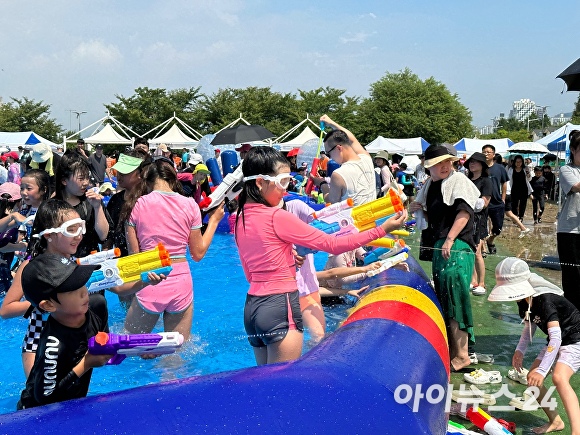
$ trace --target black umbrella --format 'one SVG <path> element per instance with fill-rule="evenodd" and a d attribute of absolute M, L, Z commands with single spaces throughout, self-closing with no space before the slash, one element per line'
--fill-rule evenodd
<path fill-rule="evenodd" d="M 580 59 L 578 59 L 561 73 L 557 77 L 565 81 L 567 85 L 567 91 L 580 91 Z"/>
<path fill-rule="evenodd" d="M 259 125 L 240 125 L 229 128 L 219 131 L 211 142 L 212 145 L 216 145 L 237 144 L 253 142 L 275 137 L 275 135 L 265 128 Z"/>

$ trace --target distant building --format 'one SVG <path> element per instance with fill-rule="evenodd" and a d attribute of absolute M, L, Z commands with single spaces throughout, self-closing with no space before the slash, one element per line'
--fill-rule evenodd
<path fill-rule="evenodd" d="M 544 114 L 546 107 L 537 106 L 535 102 L 529 99 L 522 99 L 514 102 L 512 108 L 510 111 L 509 118 L 514 118 L 521 122 L 525 121 L 529 117 L 534 114 L 536 114 L 538 118 L 542 118 Z"/>
<path fill-rule="evenodd" d="M 572 112 L 568 112 L 570 113 L 561 113 L 549 119 L 552 125 L 562 125 L 570 121 L 572 117 Z"/>

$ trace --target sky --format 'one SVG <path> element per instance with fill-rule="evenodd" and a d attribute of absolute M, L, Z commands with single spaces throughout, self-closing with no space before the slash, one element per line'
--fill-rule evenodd
<path fill-rule="evenodd" d="M 580 19 L 580 5 L 574 0 L 564 0 L 554 3 L 542 1 L 444 1 L 338 0 L 326 1 L 209 0 L 23 1 L 0 0 L 0 96 L 4 102 L 25 97 L 51 105 L 50 115 L 66 129 L 77 130 L 78 120 L 71 110 L 88 112 L 80 116 L 81 126 L 85 127 L 106 115 L 105 104 L 118 102 L 117 96 L 130 97 L 138 87 L 173 89 L 199 87 L 207 96 L 224 88 L 267 87 L 283 93 L 329 86 L 345 90 L 348 96 L 368 97 L 370 85 L 386 75 L 408 68 L 422 80 L 432 77 L 446 86 L 472 114 L 474 126 L 491 125 L 491 119 L 501 112 L 508 114 L 514 101 L 528 98 L 547 108 L 549 116 L 573 111 L 578 92 L 566 92 L 564 82 L 555 77 L 580 56 L 578 41 L 571 33 Z M 251 122 L 251 113 L 243 113 L 244 118 Z"/>

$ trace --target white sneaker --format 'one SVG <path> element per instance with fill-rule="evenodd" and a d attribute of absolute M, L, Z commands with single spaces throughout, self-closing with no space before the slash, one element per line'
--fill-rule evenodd
<path fill-rule="evenodd" d="M 472 289 L 472 294 L 475 295 L 479 296 L 484 295 L 486 294 L 486 290 L 485 287 L 481 286 L 477 286 L 473 288 Z"/>
<path fill-rule="evenodd" d="M 474 365 L 479 363 L 478 362 L 477 354 L 474 352 L 475 353 L 470 353 L 469 356 L 470 360 L 470 364 Z"/>
<path fill-rule="evenodd" d="M 519 236 L 517 237 L 521 239 L 521 238 L 526 237 L 524 236 L 531 232 L 531 229 L 527 228 L 525 230 L 521 231 Z"/>

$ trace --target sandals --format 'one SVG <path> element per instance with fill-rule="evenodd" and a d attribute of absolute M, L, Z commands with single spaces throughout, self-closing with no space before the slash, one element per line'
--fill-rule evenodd
<path fill-rule="evenodd" d="M 477 370 L 464 374 L 464 380 L 470 383 L 478 385 L 489 384 L 496 384 L 502 382 L 502 374 L 498 371 L 486 371 L 482 369 L 477 369 Z"/>
<path fill-rule="evenodd" d="M 461 389 L 452 391 L 452 400 L 459 404 L 478 405 L 484 405 L 491 406 L 496 404 L 496 399 L 493 395 L 485 393 L 477 388 L 475 385 L 471 385 L 469 390 Z"/>
<path fill-rule="evenodd" d="M 524 368 L 522 368 L 521 372 L 518 372 L 517 369 L 513 368 L 508 371 L 507 377 L 512 380 L 520 383 L 524 385 L 527 385 L 527 380 L 528 370 Z"/>
<path fill-rule="evenodd" d="M 515 397 L 510 400 L 509 405 L 514 407 L 515 409 L 527 411 L 536 411 L 540 406 L 537 401 L 534 395 L 526 389 L 523 393 L 523 397 Z"/>

